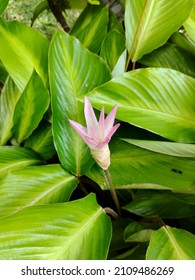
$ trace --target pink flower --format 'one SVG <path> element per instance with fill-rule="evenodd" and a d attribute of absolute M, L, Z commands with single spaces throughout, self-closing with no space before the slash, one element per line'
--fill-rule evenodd
<path fill-rule="evenodd" d="M 85 142 L 89 147 L 92 155 L 99 165 L 104 169 L 108 169 L 110 162 L 110 152 L 108 146 L 109 141 L 110 141 L 112 136 L 116 131 L 121 124 L 114 125 L 114 121 L 117 108 L 116 104 L 105 119 L 104 112 L 104 108 L 103 106 L 100 114 L 99 123 L 97 120 L 93 109 L 89 99 L 85 96 L 85 104 L 84 111 L 87 128 L 78 123 L 72 120 L 68 120 L 72 126 L 79 134 Z"/>

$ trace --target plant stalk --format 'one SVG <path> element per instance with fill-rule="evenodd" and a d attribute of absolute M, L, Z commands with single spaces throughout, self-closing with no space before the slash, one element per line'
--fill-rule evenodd
<path fill-rule="evenodd" d="M 117 195 L 115 190 L 113 186 L 111 176 L 109 170 L 107 169 L 108 170 L 104 170 L 108 184 L 109 185 L 112 197 L 115 204 L 118 216 L 121 216 L 121 211 Z"/>

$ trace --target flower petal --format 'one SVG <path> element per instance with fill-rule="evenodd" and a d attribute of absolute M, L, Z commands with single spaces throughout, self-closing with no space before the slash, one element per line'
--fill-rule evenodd
<path fill-rule="evenodd" d="M 117 124 L 110 129 L 110 131 L 108 131 L 108 133 L 105 137 L 104 141 L 108 143 L 111 139 L 112 136 L 116 131 L 120 125 L 120 123 Z"/>
<path fill-rule="evenodd" d="M 69 122 L 74 129 L 78 132 L 81 137 L 89 136 L 87 134 L 87 129 L 85 127 L 78 123 L 74 121 L 69 119 Z"/>
<path fill-rule="evenodd" d="M 103 106 L 101 112 L 100 116 L 99 121 L 97 128 L 97 133 L 98 141 L 100 142 L 104 140 L 105 134 L 105 123 L 104 112 L 104 108 Z"/>
<path fill-rule="evenodd" d="M 112 127 L 114 123 L 115 118 L 118 105 L 116 104 L 111 111 L 107 116 L 105 120 L 105 133 L 108 133 Z"/>
<path fill-rule="evenodd" d="M 90 147 L 96 147 L 98 144 L 98 142 L 90 137 L 87 133 L 87 129 L 78 123 L 74 121 L 69 119 L 69 121 L 71 125 L 78 133 L 82 138 L 86 144 Z"/>
<path fill-rule="evenodd" d="M 90 102 L 88 98 L 85 95 L 85 102 L 84 111 L 85 117 L 87 128 L 88 130 L 91 127 L 95 128 L 98 124 L 94 111 Z"/>

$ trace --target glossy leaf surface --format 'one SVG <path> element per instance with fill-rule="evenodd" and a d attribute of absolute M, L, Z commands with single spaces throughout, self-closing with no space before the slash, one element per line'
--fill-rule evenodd
<path fill-rule="evenodd" d="M 9 76 L 5 83 L 0 96 L 0 145 L 5 145 L 12 135 L 12 131 L 11 130 L 13 126 L 13 119 L 15 108 L 17 102 L 21 96 L 21 93 L 11 78 Z"/>
<path fill-rule="evenodd" d="M 191 157 L 195 158 L 195 145 L 193 144 L 175 143 L 171 142 L 159 141 L 152 141 L 133 139 L 125 139 L 123 138 L 122 140 L 129 143 L 145 149 L 153 151 L 159 153 L 175 156 L 180 157 Z"/>
<path fill-rule="evenodd" d="M 48 91 L 45 87 L 41 79 L 34 71 L 23 93 L 16 106 L 14 114 L 14 120 L 13 135 L 17 140 L 20 144 L 24 140 L 28 138 L 35 129 L 36 129 L 44 114 L 48 108 L 50 100 Z"/>
<path fill-rule="evenodd" d="M 29 27 L 25 24 L 15 21 L 11 22 L 7 22 L 2 18 L 0 18 L 0 39 L 1 43 L 0 54 L 0 58 L 19 89 L 22 92 L 26 86 L 31 76 L 34 68 L 42 79 L 45 85 L 47 84 L 48 75 L 47 72 L 47 66 L 48 50 L 49 44 L 48 40 L 43 37 L 35 30 Z"/>
<path fill-rule="evenodd" d="M 127 48 L 129 52 L 129 56 L 132 61 L 136 61 L 140 59 L 143 55 L 152 51 L 165 43 L 171 35 L 173 33 L 183 24 L 188 17 L 190 13 L 193 6 L 194 0 L 185 0 L 187 1 L 179 0 L 160 0 L 162 1 L 154 0 L 143 0 L 139 1 L 135 0 L 126 0 L 125 4 L 125 22 L 126 32 Z"/>
<path fill-rule="evenodd" d="M 149 151 L 121 141 L 117 140 L 110 143 L 111 157 L 111 164 L 109 169 L 112 177 L 113 184 L 116 189 L 140 188 L 155 189 L 170 189 L 183 191 L 194 190 L 195 171 L 195 160 L 165 155 Z M 97 165 L 94 165 L 90 171 L 87 174 L 90 178 L 96 182 L 104 189 L 109 189 L 104 173 Z"/>
<path fill-rule="evenodd" d="M 56 203 L 68 201 L 69 198 L 72 192 L 77 186 L 78 180 L 67 172 L 63 170 L 61 166 L 57 164 L 53 164 L 53 165 L 29 167 L 17 170 L 10 171 L 0 182 L 0 217 L 12 214 L 18 211 L 27 206 L 46 204 Z"/>
<path fill-rule="evenodd" d="M 193 205 L 187 204 L 177 199 L 177 196 L 175 197 L 168 192 L 154 191 L 148 191 L 140 190 L 135 196 L 135 200 L 131 202 L 127 205 L 124 208 L 128 211 L 135 214 L 145 217 L 154 217 L 169 218 L 167 219 L 174 218 L 178 218 L 191 217 L 194 215 L 195 211 L 195 206 Z"/>
<path fill-rule="evenodd" d="M 105 111 L 109 112 L 112 107 L 117 103 L 118 104 L 117 117 L 118 119 L 148 130 L 171 140 L 179 142 L 194 143 L 195 141 L 195 97 L 194 93 L 195 83 L 195 79 L 174 70 L 159 68 L 148 68 L 128 72 L 115 78 L 111 81 L 102 86 L 97 88 L 88 95 L 94 107 L 100 110 L 103 105 L 105 106 Z"/>
<path fill-rule="evenodd" d="M 187 75 L 191 76 L 195 78 L 195 66 L 194 62 L 195 58 L 192 54 L 172 44 L 165 44 L 165 45 L 161 47 L 149 54 L 142 57 L 143 58 L 139 61 L 143 64 L 150 67 L 160 67 L 173 69 L 181 72 Z"/>
<path fill-rule="evenodd" d="M 34 131 L 28 139 L 25 144 L 25 147 L 30 148 L 40 155 L 43 158 L 47 160 L 53 157 L 56 153 L 55 147 L 54 146 L 53 139 L 52 128 L 50 123 L 43 119 L 36 130 Z"/>
<path fill-rule="evenodd" d="M 37 165 L 41 165 L 42 163 L 41 159 L 40 158 L 36 153 L 29 149 L 20 147 L 7 146 L 3 146 L 1 147 L 0 148 L 0 178 L 1 178 L 8 172 L 15 169 L 20 169 L 28 166 Z"/>
<path fill-rule="evenodd" d="M 34 259 L 53 260 L 99 260 L 106 259 L 108 251 L 111 235 L 111 223 L 109 218 L 101 207 L 96 202 L 94 195 L 90 195 L 86 198 L 71 202 L 40 206 L 32 206 L 24 209 L 13 215 L 0 219 L 0 259 L 4 259 L 8 260 L 13 259 L 26 259 L 30 260 Z"/>
<path fill-rule="evenodd" d="M 190 15 L 187 20 L 184 24 L 184 27 L 191 39 L 195 42 L 195 7 L 194 7 Z"/>
<path fill-rule="evenodd" d="M 108 9 L 107 7 L 88 5 L 84 11 L 81 14 L 77 20 L 70 33 L 72 35 L 79 39 L 82 44 L 83 45 L 91 51 L 97 53 L 98 53 L 101 47 L 102 41 L 103 41 L 105 37 L 107 32 L 108 18 Z"/>
<path fill-rule="evenodd" d="M 49 58 L 50 64 L 50 79 L 52 98 L 53 124 L 54 143 L 61 162 L 65 169 L 76 175 L 84 174 L 92 165 L 93 161 L 88 148 L 79 135 L 74 130 L 69 123 L 68 118 L 80 123 L 85 126 L 84 113 L 84 105 L 77 99 L 79 98 L 84 99 L 84 95 L 91 90 L 99 85 L 103 84 L 111 78 L 111 74 L 103 60 L 83 47 L 77 39 L 59 30 L 54 37 L 51 45 Z"/>
<path fill-rule="evenodd" d="M 195 244 L 195 236 L 191 233 L 181 229 L 172 228 L 168 226 L 166 226 L 156 231 L 152 234 L 150 243 L 147 251 L 146 258 L 148 260 L 194 260 L 195 258 L 195 250 L 194 252 Z"/>

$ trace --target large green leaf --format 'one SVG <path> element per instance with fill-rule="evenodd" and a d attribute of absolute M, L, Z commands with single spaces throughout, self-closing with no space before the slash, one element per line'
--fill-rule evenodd
<path fill-rule="evenodd" d="M 123 208 L 130 212 L 144 217 L 158 217 L 170 219 L 173 218 L 179 218 L 190 217 L 194 216 L 195 210 L 195 206 L 193 205 L 187 204 L 181 200 L 178 200 L 177 197 L 175 198 L 173 194 L 169 193 L 170 192 L 158 191 L 141 190 L 136 193 L 134 197 L 134 201 L 131 202 Z M 195 197 L 194 195 L 193 198 Z"/>
<path fill-rule="evenodd" d="M 155 50 L 151 53 L 144 56 L 142 58 L 139 62 L 147 66 L 153 67 L 157 67 L 170 68 L 181 72 L 187 75 L 191 76 L 195 78 L 195 62 L 194 64 L 195 57 L 190 53 L 172 44 L 166 44 L 156 50 Z"/>
<path fill-rule="evenodd" d="M 110 11 L 109 17 L 108 32 L 102 44 L 101 49 L 100 55 L 105 61 L 111 70 L 112 71 L 116 65 L 122 53 L 124 52 L 125 48 L 125 38 L 124 31 L 121 24 L 118 21 L 115 15 Z"/>
<path fill-rule="evenodd" d="M 187 20 L 183 25 L 191 39 L 195 42 L 195 5 L 190 15 Z"/>
<path fill-rule="evenodd" d="M 132 61 L 136 61 L 140 59 L 143 55 L 149 53 L 153 50 L 164 44 L 173 32 L 175 32 L 185 21 L 188 17 L 190 13 L 193 6 L 194 0 L 185 0 L 187 1 L 179 0 L 143 0 L 139 1 L 135 0 L 125 0 L 125 22 L 126 32 L 127 48 L 129 52 L 129 57 Z"/>
<path fill-rule="evenodd" d="M 10 146 L 4 146 L 0 147 L 0 178 L 2 178 L 5 174 L 11 170 L 24 168 L 25 167 L 33 165 L 40 165 L 43 163 L 42 162 L 38 155 L 34 152 L 29 149 L 25 148 L 16 147 Z"/>
<path fill-rule="evenodd" d="M 111 237 L 111 223 L 109 218 L 101 207 L 96 202 L 94 194 L 85 198 L 75 201 L 62 204 L 61 203 L 41 206 L 34 206 L 28 207 L 20 211 L 13 215 L 0 219 L 0 259 L 4 259 L 8 260 L 13 259 L 24 259 L 65 260 L 89 260 L 106 259 Z"/>
<path fill-rule="evenodd" d="M 140 140 L 134 139 L 125 139 L 123 138 L 122 140 L 139 147 L 153 151 L 164 154 L 181 157 L 191 157 L 195 158 L 195 146 L 194 144 L 174 143 L 173 142 L 157 141 Z"/>
<path fill-rule="evenodd" d="M 45 87 L 41 79 L 35 71 L 34 71 L 23 93 L 16 106 L 14 114 L 14 118 L 13 135 L 17 140 L 20 144 L 24 140 L 28 138 L 35 129 L 36 129 L 44 114 L 48 108 L 50 100 L 48 91 Z"/>
<path fill-rule="evenodd" d="M 135 146 L 119 140 L 115 140 L 110 143 L 111 157 L 111 165 L 109 169 L 110 171 L 114 187 L 117 189 L 140 188 L 147 189 L 168 189 L 184 191 L 194 189 L 195 171 L 195 159 L 190 159 L 170 156 L 149 151 Z M 90 178 L 96 182 L 104 189 L 109 189 L 104 172 L 95 164 L 87 174 Z"/>
<path fill-rule="evenodd" d="M 36 205 L 47 204 L 68 201 L 69 198 L 72 192 L 75 188 L 77 186 L 78 180 L 67 172 L 58 164 L 52 164 L 54 165 L 26 167 L 28 168 L 11 171 L 0 181 L 0 217 L 12 214 L 18 211 L 27 206 Z"/>
<path fill-rule="evenodd" d="M 104 83 L 110 79 L 111 75 L 106 65 L 101 58 L 84 48 L 77 39 L 59 30 L 55 35 L 52 41 L 49 56 L 50 72 L 50 81 L 52 97 L 53 125 L 54 143 L 61 162 L 65 169 L 77 175 L 85 174 L 86 171 L 92 166 L 93 162 L 89 149 L 81 138 L 70 125 L 68 119 L 69 118 L 82 124 L 85 125 L 83 104 L 76 99 L 79 97 L 83 100 L 85 94 L 94 88 Z"/>
<path fill-rule="evenodd" d="M 12 135 L 11 128 L 12 130 L 13 124 L 13 117 L 16 104 L 21 95 L 21 93 L 20 92 L 11 78 L 12 77 L 8 77 L 5 83 L 0 96 L 0 141 L 0 145 L 5 145 L 6 143 Z"/>
<path fill-rule="evenodd" d="M 54 147 L 52 129 L 51 124 L 44 119 L 43 119 L 36 130 L 33 132 L 26 142 L 24 146 L 28 148 L 30 148 L 40 155 L 43 158 L 47 160 L 53 157 L 56 153 L 56 151 Z"/>
<path fill-rule="evenodd" d="M 27 84 L 31 76 L 34 68 L 43 80 L 45 85 L 47 84 L 48 76 L 47 72 L 48 50 L 49 44 L 48 40 L 43 37 L 35 30 L 22 23 L 15 21 L 11 22 L 7 22 L 2 18 L 0 18 L 0 39 L 1 43 L 0 52 L 0 58 L 5 66 L 8 72 L 11 76 L 21 92 L 23 91 Z"/>
<path fill-rule="evenodd" d="M 139 127 L 144 128 L 171 140 L 179 142 L 195 143 L 195 96 L 194 92 L 195 84 L 195 79 L 174 70 L 159 68 L 148 68 L 131 71 L 115 78 L 111 81 L 93 90 L 88 96 L 94 107 L 100 110 L 103 105 L 105 106 L 105 111 L 108 112 L 116 103 L 118 104 L 117 117 L 120 120 L 128 122 Z"/>
<path fill-rule="evenodd" d="M 168 226 L 165 226 L 160 229 L 152 233 L 151 239 L 150 242 L 147 252 L 146 257 L 147 260 L 194 260 L 195 258 L 195 236 L 189 232 L 186 231 L 181 229 L 172 228 Z"/>
<path fill-rule="evenodd" d="M 107 7 L 88 5 L 84 11 L 81 14 L 77 20 L 70 33 L 72 35 L 78 38 L 83 45 L 90 50 L 96 53 L 98 53 L 101 47 L 102 41 L 103 41 L 105 37 L 107 32 L 108 16 L 108 9 Z"/>
<path fill-rule="evenodd" d="M 6 8 L 9 2 L 9 0 L 0 0 L 0 17 L 2 15 Z"/>

